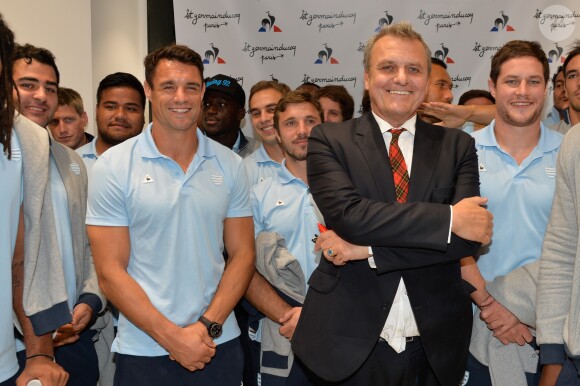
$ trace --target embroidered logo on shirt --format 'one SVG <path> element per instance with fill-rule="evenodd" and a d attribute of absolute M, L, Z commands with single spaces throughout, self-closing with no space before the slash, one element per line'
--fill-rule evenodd
<path fill-rule="evenodd" d="M 70 164 L 70 167 L 73 173 L 77 175 L 80 175 L 80 171 L 81 171 L 79 164 L 74 162 Z"/>
<path fill-rule="evenodd" d="M 546 167 L 545 170 L 545 172 L 548 178 L 555 178 L 556 174 L 556 168 L 550 167 Z"/>
<path fill-rule="evenodd" d="M 220 185 L 223 183 L 223 176 L 221 175 L 217 175 L 211 174 L 210 177 L 211 180 L 214 184 L 219 186 Z"/>
<path fill-rule="evenodd" d="M 278 200 L 275 205 L 276 206 L 286 205 L 285 204 L 283 201 L 279 200 Z"/>
<path fill-rule="evenodd" d="M 152 177 L 147 174 L 144 178 L 142 183 L 144 184 L 153 183 L 154 181 Z"/>
<path fill-rule="evenodd" d="M 21 152 L 20 148 L 13 148 L 11 151 L 11 160 L 17 162 L 21 160 Z"/>
<path fill-rule="evenodd" d="M 478 168 L 479 172 L 486 172 L 487 170 L 484 164 L 482 163 L 480 163 Z"/>

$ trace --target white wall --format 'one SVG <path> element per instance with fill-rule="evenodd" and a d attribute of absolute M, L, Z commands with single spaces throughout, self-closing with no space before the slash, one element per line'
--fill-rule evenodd
<path fill-rule="evenodd" d="M 2 0 L 0 11 L 6 21 L 14 32 L 17 43 L 29 43 L 49 49 L 55 56 L 61 76 L 60 85 L 77 90 L 82 95 L 89 118 L 88 132 L 94 132 L 94 113 L 98 83 L 107 74 L 119 71 L 133 73 L 138 79 L 145 79 L 142 62 L 147 52 L 146 0 L 53 0 L 49 1 L 31 0 Z"/>

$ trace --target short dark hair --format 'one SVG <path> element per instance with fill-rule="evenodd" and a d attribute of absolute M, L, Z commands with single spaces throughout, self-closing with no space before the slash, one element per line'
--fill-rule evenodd
<path fill-rule="evenodd" d="M 160 48 L 148 54 L 144 60 L 146 81 L 152 89 L 153 87 L 153 75 L 157 66 L 161 60 L 165 59 L 168 60 L 174 60 L 184 64 L 193 65 L 199 70 L 201 79 L 203 80 L 203 72 L 204 68 L 202 60 L 198 53 L 184 45 L 171 44 Z"/>
<path fill-rule="evenodd" d="M 279 132 L 279 117 L 280 113 L 284 112 L 289 104 L 310 103 L 315 107 L 319 114 L 321 122 L 324 122 L 323 113 L 320 104 L 315 96 L 305 91 L 301 90 L 295 90 L 289 92 L 285 95 L 280 100 L 277 105 L 274 115 L 274 126 L 275 130 Z"/>
<path fill-rule="evenodd" d="M 3 147 L 3 151 L 10 160 L 11 156 L 11 138 L 15 107 L 13 97 L 13 90 L 14 84 L 12 74 L 14 39 L 14 35 L 3 19 L 2 15 L 0 14 L 0 106 L 0 142 Z"/>
<path fill-rule="evenodd" d="M 438 65 L 442 67 L 447 70 L 447 65 L 444 61 L 440 59 L 435 57 L 431 57 L 431 64 L 434 65 Z"/>
<path fill-rule="evenodd" d="M 556 86 L 556 80 L 558 75 L 562 72 L 563 72 L 563 66 L 558 66 L 557 70 L 556 70 L 551 79 L 553 88 L 557 87 Z"/>
<path fill-rule="evenodd" d="M 576 40 L 572 45 L 570 50 L 568 51 L 567 56 L 564 62 L 563 67 L 564 74 L 566 77 L 566 70 L 569 63 L 575 56 L 580 55 L 580 40 Z"/>
<path fill-rule="evenodd" d="M 139 93 L 142 108 L 145 108 L 146 97 L 142 83 L 133 75 L 128 73 L 122 72 L 115 72 L 117 73 L 110 74 L 103 78 L 100 82 L 97 91 L 96 99 L 97 101 L 97 105 L 99 105 L 102 98 L 103 92 L 109 89 L 114 88 L 128 88 L 133 89 Z"/>
<path fill-rule="evenodd" d="M 58 85 L 60 82 L 60 74 L 55 62 L 55 58 L 53 54 L 48 50 L 44 48 L 34 46 L 30 44 L 20 45 L 17 44 L 14 51 L 13 56 L 13 62 L 22 59 L 28 64 L 29 64 L 34 60 L 45 65 L 52 67 L 54 71 L 56 76 L 56 81 Z"/>
<path fill-rule="evenodd" d="M 546 85 L 550 78 L 550 73 L 548 60 L 544 51 L 539 43 L 535 41 L 513 40 L 503 45 L 494 55 L 492 58 L 491 65 L 490 77 L 494 84 L 497 82 L 502 64 L 510 59 L 528 56 L 536 58 L 543 65 L 543 75 Z"/>
<path fill-rule="evenodd" d="M 340 85 L 328 85 L 321 88 L 317 91 L 317 99 L 325 97 L 339 104 L 343 118 L 343 120 L 349 120 L 353 118 L 354 112 L 354 101 L 352 97 L 348 92 L 344 86 Z"/>
<path fill-rule="evenodd" d="M 477 89 L 473 89 L 467 91 L 463 93 L 459 99 L 458 104 L 459 105 L 463 105 L 471 99 L 483 97 L 489 100 L 494 104 L 495 104 L 495 99 L 491 94 L 489 91 Z"/>

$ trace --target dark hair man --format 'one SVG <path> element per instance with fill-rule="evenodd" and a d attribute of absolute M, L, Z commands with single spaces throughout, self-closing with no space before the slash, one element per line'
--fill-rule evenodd
<path fill-rule="evenodd" d="M 206 90 L 203 101 L 203 128 L 207 136 L 214 140 L 231 149 L 243 158 L 247 157 L 259 147 L 259 143 L 252 138 L 246 138 L 239 126 L 245 114 L 245 93 L 243 89 L 235 79 L 225 75 L 219 74 L 206 80 Z"/>
<path fill-rule="evenodd" d="M 352 119 L 354 112 L 354 100 L 343 85 L 328 85 L 319 89 L 316 94 L 322 108 L 324 115 L 324 122 L 341 122 L 347 120 Z"/>
<path fill-rule="evenodd" d="M 180 384 L 239 386 L 242 378 L 243 356 L 238 336 L 239 332 L 232 310 L 245 292 L 254 270 L 253 262 L 254 250 L 249 188 L 242 160 L 229 150 L 208 139 L 196 126 L 205 90 L 202 59 L 196 52 L 183 45 L 169 45 L 150 53 L 144 60 L 146 77 L 145 92 L 151 103 L 152 123 L 139 135 L 111 148 L 100 156 L 92 169 L 87 220 L 89 236 L 101 287 L 109 299 L 120 311 L 119 329 L 112 348 L 117 354 L 115 379 L 120 383 L 145 385 Z M 227 266 L 223 257 L 224 249 L 228 256 Z"/>

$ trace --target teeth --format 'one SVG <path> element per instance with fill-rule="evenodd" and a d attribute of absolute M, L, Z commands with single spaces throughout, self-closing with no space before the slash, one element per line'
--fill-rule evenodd
<path fill-rule="evenodd" d="M 44 109 L 39 107 L 30 106 L 29 109 L 41 112 L 45 110 Z"/>
<path fill-rule="evenodd" d="M 170 110 L 176 112 L 180 113 L 184 113 L 190 110 L 186 108 L 179 109 L 175 108 L 176 109 L 172 109 Z"/>
<path fill-rule="evenodd" d="M 408 95 L 412 93 L 409 91 L 390 90 L 389 92 L 392 94 L 403 95 Z"/>

